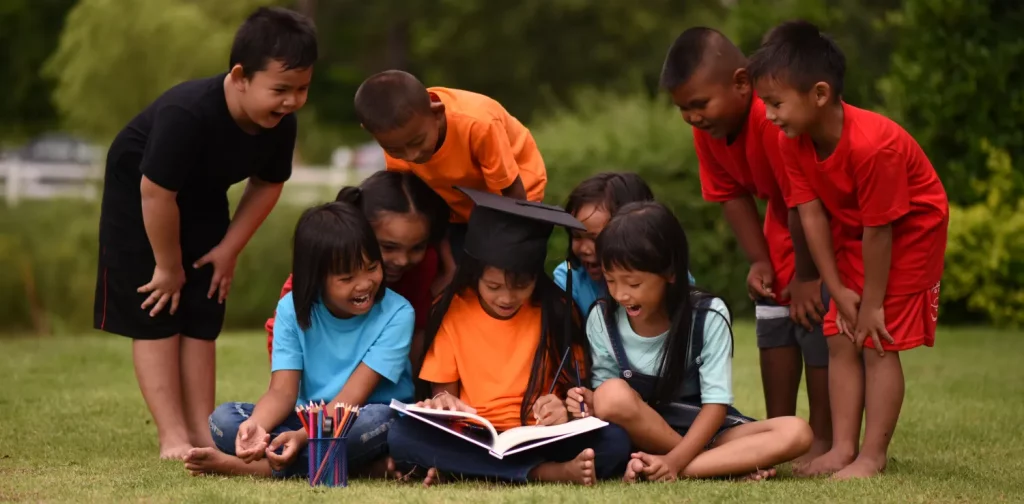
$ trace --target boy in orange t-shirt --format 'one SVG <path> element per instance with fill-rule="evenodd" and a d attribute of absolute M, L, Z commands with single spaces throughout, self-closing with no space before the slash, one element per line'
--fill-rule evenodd
<path fill-rule="evenodd" d="M 389 70 L 372 76 L 364 81 L 356 93 L 354 101 L 355 110 L 363 128 L 370 132 L 384 150 L 387 170 L 411 172 L 423 180 L 449 204 L 453 213 L 447 243 L 440 247 L 444 269 L 441 281 L 447 283 L 454 273 L 455 255 L 460 256 L 470 212 L 474 204 L 465 194 L 455 189 L 455 185 L 518 199 L 539 202 L 543 200 L 547 177 L 544 161 L 530 132 L 498 102 L 486 96 L 468 91 L 439 87 L 426 88 L 415 76 L 403 71 Z"/>

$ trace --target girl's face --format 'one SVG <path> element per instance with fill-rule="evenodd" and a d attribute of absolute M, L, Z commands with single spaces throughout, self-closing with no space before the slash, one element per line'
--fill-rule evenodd
<path fill-rule="evenodd" d="M 628 316 L 632 319 L 640 321 L 649 321 L 656 317 L 662 317 L 665 313 L 663 302 L 668 283 L 672 280 L 658 274 L 628 269 L 616 268 L 605 271 L 604 276 L 610 296 L 619 304 L 624 307 Z"/>
<path fill-rule="evenodd" d="M 373 229 L 381 248 L 383 262 L 384 278 L 389 282 L 397 282 L 404 274 L 417 265 L 423 260 L 428 245 L 429 229 L 429 223 L 426 217 L 421 214 L 413 213 L 401 214 L 389 212 L 381 212 L 372 224 Z"/>
<path fill-rule="evenodd" d="M 591 279 L 596 282 L 601 282 L 603 278 L 603 272 L 596 254 L 595 240 L 610 220 L 610 213 L 602 206 L 591 204 L 587 204 L 582 206 L 574 216 L 586 227 L 586 232 L 573 230 L 571 247 L 574 254 L 582 263 Z"/>
<path fill-rule="evenodd" d="M 532 296 L 536 283 L 535 278 L 517 285 L 509 285 L 514 275 L 506 275 L 505 271 L 494 267 L 486 266 L 478 282 L 477 291 L 483 308 L 491 316 L 498 319 L 508 319 L 514 316 L 525 302 Z"/>
<path fill-rule="evenodd" d="M 328 275 L 324 288 L 324 302 L 328 309 L 337 317 L 344 318 L 365 314 L 372 308 L 374 300 L 383 280 L 383 269 L 378 261 L 371 263 L 368 258 L 364 258 L 363 267 L 356 271 L 334 275 Z"/>

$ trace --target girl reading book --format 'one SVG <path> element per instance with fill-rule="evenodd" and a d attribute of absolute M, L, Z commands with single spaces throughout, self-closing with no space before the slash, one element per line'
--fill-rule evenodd
<path fill-rule="evenodd" d="M 596 391 L 576 387 L 568 392 L 566 410 L 578 416 L 581 401 L 600 419 L 623 426 L 640 452 L 633 453 L 624 477 L 627 481 L 746 475 L 756 480 L 774 475 L 773 466 L 796 458 L 809 450 L 812 434 L 807 422 L 797 417 L 780 417 L 758 422 L 741 414 L 732 406 L 731 365 L 732 341 L 729 310 L 722 300 L 682 282 L 687 272 L 688 252 L 686 236 L 678 220 L 664 205 L 654 202 L 635 202 L 622 207 L 598 237 L 596 245 L 610 296 L 594 305 L 585 327 L 592 352 L 593 368 L 591 382 Z"/>
<path fill-rule="evenodd" d="M 413 399 L 412 373 L 408 357 L 415 315 L 408 301 L 384 287 L 381 249 L 372 228 L 358 207 L 341 201 L 308 209 L 301 217 L 295 231 L 293 260 L 294 290 L 278 302 L 270 386 L 256 404 L 232 402 L 220 405 L 210 417 L 210 428 L 217 448 L 193 448 L 186 457 L 186 468 L 194 474 L 213 473 L 285 477 L 307 475 L 307 435 L 296 412 L 297 405 L 323 401 L 331 411 L 336 403 L 363 405 L 347 439 L 347 455 L 350 474 L 386 474 L 387 428 L 398 415 L 387 406 L 393 398 Z"/>
<path fill-rule="evenodd" d="M 499 431 L 530 424 L 553 425 L 569 420 L 560 398 L 569 387 L 576 384 L 576 369 L 586 375 L 587 344 L 571 301 L 543 272 L 548 239 L 555 225 L 583 227 L 560 208 L 463 189 L 477 203 L 470 217 L 465 243 L 465 257 L 431 317 L 426 333 L 427 350 L 418 375 L 431 385 L 431 398 L 416 404 L 421 407 L 467 411 L 484 417 Z M 514 482 L 553 481 L 591 484 L 596 480 L 620 475 L 629 456 L 629 441 L 621 427 L 610 425 L 498 459 L 479 446 L 446 433 L 407 415 L 393 425 L 389 434 L 390 453 L 398 469 L 431 468 L 424 483 L 431 484 L 439 475 L 454 474 L 460 477 L 495 479 Z M 570 346 L 569 360 L 582 362 L 559 365 Z"/>
<path fill-rule="evenodd" d="M 364 180 L 358 187 L 345 187 L 339 191 L 335 201 L 356 202 L 371 225 L 380 246 L 382 263 L 386 285 L 411 303 L 416 313 L 415 329 L 410 358 L 417 362 L 422 356 L 422 334 L 428 320 L 433 300 L 439 292 L 431 292 L 438 275 L 438 255 L 435 248 L 446 233 L 450 211 L 445 201 L 416 176 L 410 173 L 387 171 L 378 171 Z M 275 317 L 271 317 L 266 323 L 268 353 L 272 353 Z M 289 275 L 279 297 L 284 296 L 292 290 L 293 276 Z"/>
<path fill-rule="evenodd" d="M 654 201 L 654 196 L 648 184 L 637 174 L 626 172 L 607 172 L 594 175 L 581 182 L 570 194 L 565 209 L 584 225 L 585 229 L 572 231 L 570 235 L 569 261 L 560 263 L 553 271 L 553 279 L 558 286 L 565 289 L 568 274 L 572 276 L 574 300 L 584 317 L 595 301 L 607 295 L 607 288 L 595 245 L 597 237 L 620 207 L 634 201 Z M 693 277 L 689 276 L 690 284 L 694 283 Z"/>

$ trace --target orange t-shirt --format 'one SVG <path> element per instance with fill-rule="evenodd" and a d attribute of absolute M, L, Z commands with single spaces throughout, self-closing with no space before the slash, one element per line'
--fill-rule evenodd
<path fill-rule="evenodd" d="M 541 308 L 527 302 L 513 318 L 506 320 L 495 319 L 484 311 L 475 292 L 468 290 L 454 297 L 431 346 L 426 353 L 420 374 L 421 379 L 434 383 L 460 382 L 460 399 L 489 421 L 500 431 L 521 425 L 520 408 L 529 383 L 534 354 L 540 342 L 541 328 Z M 527 420 L 534 422 L 531 414 Z"/>
<path fill-rule="evenodd" d="M 428 89 L 432 101 L 439 101 L 445 105 L 447 132 L 441 148 L 425 164 L 415 164 L 393 158 L 385 153 L 387 170 L 412 172 L 446 200 L 452 211 L 451 222 L 466 223 L 474 204 L 466 195 L 453 187 L 457 185 L 498 194 L 512 184 L 518 175 L 521 179 L 529 200 L 539 202 L 543 200 L 547 178 L 545 165 L 539 150 L 529 130 L 513 116 L 508 113 L 500 103 L 486 96 L 472 92 L 440 87 L 432 87 Z"/>

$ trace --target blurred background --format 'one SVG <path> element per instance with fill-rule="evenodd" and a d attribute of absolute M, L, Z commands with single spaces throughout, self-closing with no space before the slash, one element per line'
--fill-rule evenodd
<path fill-rule="evenodd" d="M 290 266 L 289 238 L 302 207 L 332 198 L 337 189 L 384 167 L 382 154 L 353 118 L 352 97 L 359 83 L 371 73 L 395 67 L 413 72 L 427 85 L 457 87 L 491 95 L 531 128 L 548 164 L 547 202 L 561 205 L 576 182 L 600 170 L 629 170 L 641 173 L 684 222 L 691 246 L 691 269 L 699 284 L 724 296 L 738 313 L 751 312 L 744 290 L 747 265 L 717 206 L 702 202 L 690 131 L 656 84 L 665 50 L 679 32 L 696 24 L 719 28 L 749 53 L 771 25 L 796 16 L 817 23 L 837 40 L 847 56 L 847 102 L 887 114 L 908 129 L 924 147 L 943 180 L 953 208 L 942 293 L 942 322 L 1015 326 L 1024 321 L 1024 65 L 1024 3 L 1014 0 L 523 0 L 512 2 L 473 0 L 215 0 L 1 0 L 0 9 L 0 123 L 0 334 L 83 334 L 91 330 L 103 157 L 111 139 L 131 118 L 164 90 L 179 82 L 227 70 L 229 46 L 236 26 L 258 5 L 279 4 L 311 15 L 319 28 L 320 56 L 307 106 L 298 113 L 300 125 L 294 177 L 286 186 L 284 198 L 241 256 L 228 306 L 226 329 L 259 329 L 273 310 Z M 566 246 L 565 235 L 556 232 L 549 256 L 553 262 Z"/>

